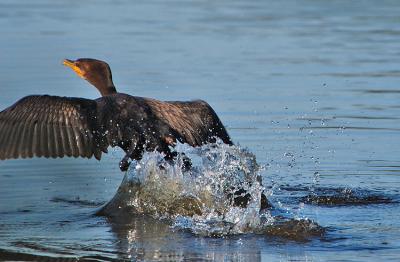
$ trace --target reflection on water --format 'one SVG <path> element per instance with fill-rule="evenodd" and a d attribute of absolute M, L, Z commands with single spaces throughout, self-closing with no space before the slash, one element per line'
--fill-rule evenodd
<path fill-rule="evenodd" d="M 271 211 L 275 217 L 292 218 L 296 221 L 308 218 L 327 229 L 325 236 L 313 238 L 307 243 L 277 239 L 271 235 L 244 234 L 218 238 L 203 237 L 170 227 L 171 223 L 139 215 L 107 218 L 94 215 L 102 204 L 111 200 L 123 178 L 117 165 L 121 152 L 115 151 L 101 161 L 76 159 L 47 160 L 41 159 L 0 161 L 0 258 L 18 258 L 22 260 L 35 260 L 60 256 L 71 258 L 161 260 L 223 260 L 244 261 L 293 260 L 300 261 L 397 259 L 400 248 L 400 232 L 398 195 L 400 191 L 400 133 L 399 49 L 400 34 L 398 27 L 400 7 L 397 1 L 298 1 L 294 2 L 250 1 L 120 1 L 14 1 L 8 0 L 0 2 L 0 59 L 0 107 L 4 108 L 29 93 L 94 98 L 98 96 L 95 90 L 60 65 L 64 57 L 94 57 L 108 61 L 113 69 L 114 83 L 121 92 L 167 100 L 205 99 L 215 108 L 236 143 L 248 148 L 262 167 L 263 184 L 276 211 Z M 390 203 L 359 205 L 347 205 L 349 200 L 356 201 L 388 199 Z M 330 204 L 338 201 L 346 201 L 344 205 Z M 315 201 L 330 205 L 314 205 Z M 310 204 L 301 197 L 310 197 Z"/>

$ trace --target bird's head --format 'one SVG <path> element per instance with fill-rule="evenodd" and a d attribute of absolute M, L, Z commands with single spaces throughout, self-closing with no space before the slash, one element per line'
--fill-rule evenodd
<path fill-rule="evenodd" d="M 109 95 L 117 92 L 112 80 L 112 74 L 109 65 L 105 62 L 100 60 L 88 58 L 80 58 L 74 61 L 74 60 L 65 59 L 63 62 L 64 65 L 71 68 L 78 76 L 86 80 L 98 89 L 103 96 Z"/>

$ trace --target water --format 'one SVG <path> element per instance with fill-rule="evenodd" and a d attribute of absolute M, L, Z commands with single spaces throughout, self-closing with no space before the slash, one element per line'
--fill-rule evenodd
<path fill-rule="evenodd" d="M 107 217 L 94 215 L 102 206 L 113 198 L 124 177 L 117 165 L 123 153 L 117 150 L 100 161 L 79 159 L 48 160 L 44 159 L 1 161 L 0 166 L 0 257 L 24 260 L 50 259 L 55 257 L 80 258 L 149 260 L 286 261 L 353 261 L 398 260 L 400 256 L 400 224 L 398 220 L 400 180 L 400 104 L 399 76 L 400 7 L 397 1 L 200 1 L 48 1 L 5 1 L 0 2 L 0 107 L 4 108 L 27 94 L 46 94 L 97 98 L 97 91 L 60 64 L 63 58 L 91 57 L 106 60 L 111 65 L 115 85 L 122 92 L 165 100 L 186 100 L 198 98 L 208 101 L 217 112 L 235 142 L 256 156 L 269 200 L 275 208 L 270 215 L 275 218 L 286 216 L 291 221 L 312 220 L 326 230 L 325 234 L 301 240 L 280 233 L 254 232 L 216 237 L 208 237 L 175 227 L 175 222 L 142 214 Z"/>

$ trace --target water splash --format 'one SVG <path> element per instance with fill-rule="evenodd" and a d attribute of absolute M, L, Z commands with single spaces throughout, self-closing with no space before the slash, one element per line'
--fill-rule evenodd
<path fill-rule="evenodd" d="M 271 233 L 271 227 L 277 220 L 268 209 L 261 209 L 262 195 L 265 189 L 262 185 L 261 173 L 263 169 L 257 163 L 254 154 L 238 146 L 232 146 L 221 143 L 217 143 L 195 148 L 180 143 L 175 149 L 180 153 L 174 163 L 169 162 L 164 159 L 163 155 L 155 151 L 145 153 L 142 160 L 132 165 L 126 174 L 116 195 L 99 213 L 111 216 L 128 216 L 134 214 L 146 214 L 156 218 L 170 220 L 173 228 L 180 230 L 187 230 L 198 235 L 217 236 L 246 233 Z M 182 168 L 185 156 L 192 160 L 192 168 L 186 171 Z M 281 226 L 283 219 L 279 219 Z"/>

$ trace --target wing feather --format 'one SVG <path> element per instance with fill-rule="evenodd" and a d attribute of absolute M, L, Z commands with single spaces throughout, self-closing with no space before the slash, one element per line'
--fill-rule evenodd
<path fill-rule="evenodd" d="M 13 136 L 13 128 L 14 124 L 15 123 L 11 122 L 9 123 L 8 123 L 6 131 L 6 137 L 5 144 L 6 146 L 4 154 L 4 158 L 6 154 L 8 154 L 12 145 L 12 140 L 11 140 Z"/>
<path fill-rule="evenodd" d="M 18 158 L 19 154 L 19 145 L 21 142 L 23 136 L 22 134 L 24 127 L 23 123 L 19 122 L 20 123 L 16 123 L 16 130 L 14 133 L 14 135 L 12 141 L 13 141 L 12 146 L 10 153 L 13 157 L 14 158 Z"/>
<path fill-rule="evenodd" d="M 67 156 L 71 157 L 72 156 L 72 152 L 70 146 L 69 147 L 68 135 L 66 127 L 66 123 L 63 112 L 60 112 L 60 131 L 62 144 L 64 151 L 63 153 Z"/>
<path fill-rule="evenodd" d="M 48 119 L 45 119 L 42 123 L 41 121 L 40 130 L 40 140 L 41 152 L 43 156 L 47 158 L 49 157 L 48 147 L 47 143 L 48 145 L 47 125 L 46 120 Z M 42 112 L 45 114 L 46 114 L 46 112 Z"/>
<path fill-rule="evenodd" d="M 23 127 L 23 131 L 21 137 L 18 150 L 20 152 L 20 156 L 24 158 L 28 157 L 29 155 L 29 148 L 30 147 L 26 146 L 30 144 L 30 138 L 32 126 L 32 115 L 27 113 L 27 110 L 25 110 L 25 114 L 24 114 L 26 119 L 25 124 Z M 1 127 L 0 129 L 1 131 Z"/>
<path fill-rule="evenodd" d="M 9 149 L 10 150 L 10 154 L 14 156 L 14 157 L 17 156 L 18 158 L 18 150 L 19 144 L 21 139 L 17 139 L 20 137 L 23 130 L 23 126 L 21 122 L 17 121 L 15 121 L 14 124 L 14 130 L 10 139 L 11 145 Z M 26 113 L 24 110 L 21 115 L 25 115 Z M 17 119 L 21 117 L 17 115 L 16 115 Z"/>
<path fill-rule="evenodd" d="M 53 128 L 53 123 L 46 125 L 47 129 L 47 133 L 48 135 L 47 140 L 47 144 L 49 152 L 49 157 L 56 158 L 56 156 L 55 141 L 54 143 L 55 138 Z"/>

